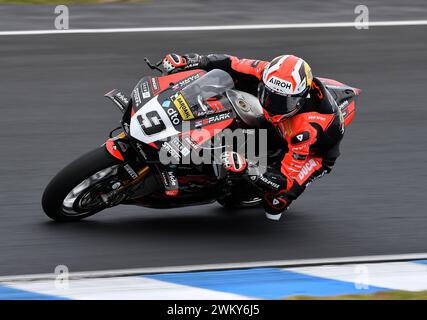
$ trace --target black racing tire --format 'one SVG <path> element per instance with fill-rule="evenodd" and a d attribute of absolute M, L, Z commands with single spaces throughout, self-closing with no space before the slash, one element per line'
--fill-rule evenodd
<path fill-rule="evenodd" d="M 96 208 L 78 215 L 71 215 L 66 213 L 63 209 L 63 202 L 67 195 L 77 186 L 82 182 L 101 170 L 108 168 L 121 163 L 122 162 L 109 154 L 105 147 L 101 147 L 87 153 L 75 160 L 63 169 L 50 181 L 45 190 L 42 197 L 42 207 L 46 215 L 57 222 L 68 222 L 77 221 L 90 216 L 106 208 L 104 207 L 100 208 Z"/>
<path fill-rule="evenodd" d="M 250 199 L 242 200 L 237 197 L 230 195 L 232 196 L 228 196 L 221 198 L 217 199 L 217 202 L 222 206 L 227 209 L 240 209 L 247 208 L 258 207 L 262 205 L 262 199 L 256 200 L 256 202 L 254 199 L 256 198 Z M 254 200 L 253 203 L 251 200 Z"/>

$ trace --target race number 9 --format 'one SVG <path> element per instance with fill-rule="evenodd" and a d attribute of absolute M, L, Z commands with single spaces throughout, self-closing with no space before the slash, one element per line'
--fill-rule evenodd
<path fill-rule="evenodd" d="M 152 111 L 147 113 L 146 113 L 144 118 L 140 115 L 137 116 L 138 123 L 140 124 L 141 128 L 145 135 L 149 136 L 150 135 L 157 134 L 166 129 L 166 127 L 164 123 L 159 115 L 156 111 Z"/>

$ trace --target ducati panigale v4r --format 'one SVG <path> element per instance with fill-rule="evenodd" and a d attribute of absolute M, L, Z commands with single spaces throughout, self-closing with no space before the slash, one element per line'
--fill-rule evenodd
<path fill-rule="evenodd" d="M 172 158 L 179 160 L 193 151 L 214 148 L 213 140 L 217 134 L 227 129 L 233 130 L 238 129 L 254 134 L 262 126 L 264 119 L 262 108 L 257 98 L 247 93 L 235 90 L 233 81 L 229 74 L 224 71 L 216 69 L 209 72 L 201 70 L 183 71 L 167 75 L 142 77 L 134 89 L 130 97 L 115 89 L 105 94 L 123 113 L 120 127 L 115 129 L 110 133 L 110 137 L 102 146 L 91 151 L 72 162 L 55 176 L 45 189 L 42 199 L 42 207 L 48 216 L 57 221 L 75 221 L 90 216 L 107 208 L 121 204 L 136 205 L 154 208 L 172 208 L 205 204 L 217 201 L 225 207 L 233 208 L 253 206 L 258 206 L 262 201 L 258 191 L 246 180 L 234 175 L 230 177 L 219 162 L 186 163 L 177 160 L 175 164 L 165 165 L 159 157 L 166 149 L 166 154 Z M 341 109 L 345 122 L 350 122 L 354 115 L 355 107 L 355 98 L 358 94 L 358 90 L 333 80 L 321 78 Z M 269 147 L 265 156 L 273 159 L 277 150 Z M 146 59 L 149 68 L 160 70 L 159 64 L 153 65 Z M 204 134 L 197 135 L 202 129 Z"/>

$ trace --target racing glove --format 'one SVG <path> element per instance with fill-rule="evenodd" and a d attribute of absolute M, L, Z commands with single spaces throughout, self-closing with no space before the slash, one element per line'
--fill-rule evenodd
<path fill-rule="evenodd" d="M 281 174 L 270 171 L 265 172 L 265 169 L 255 165 L 249 164 L 248 177 L 251 183 L 263 192 L 263 206 L 265 211 L 265 215 L 268 220 L 279 221 L 284 211 L 286 211 L 291 203 L 291 199 L 286 192 L 286 181 Z"/>
<path fill-rule="evenodd" d="M 221 162 L 224 169 L 229 173 L 244 173 L 247 167 L 247 162 L 245 158 L 238 153 L 233 151 L 226 151 L 221 154 Z"/>
<path fill-rule="evenodd" d="M 249 162 L 242 156 L 238 153 L 233 151 L 226 151 L 221 154 L 221 159 L 222 165 L 227 172 L 228 173 L 237 174 L 242 174 L 245 179 L 249 181 L 261 190 L 264 194 L 263 205 L 266 218 L 270 220 L 276 221 L 280 220 L 283 212 L 288 209 L 291 202 L 291 200 L 285 191 L 285 183 L 280 175 L 272 173 L 261 173 L 261 168 L 253 163 Z"/>
<path fill-rule="evenodd" d="M 162 62 L 163 67 L 169 74 L 176 70 L 186 70 L 194 68 L 198 68 L 200 65 L 202 60 L 202 56 L 193 53 L 191 54 L 186 54 L 182 56 L 174 53 L 169 53 L 171 54 L 166 55 Z"/>

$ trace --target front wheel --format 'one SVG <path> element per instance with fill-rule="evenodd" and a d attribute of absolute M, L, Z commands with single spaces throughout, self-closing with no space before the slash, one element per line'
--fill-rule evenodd
<path fill-rule="evenodd" d="M 112 178 L 117 174 L 121 161 L 113 157 L 103 147 L 94 150 L 82 156 L 71 163 L 57 174 L 48 185 L 45 190 L 42 199 L 42 207 L 47 216 L 56 221 L 67 222 L 80 220 L 101 211 L 109 206 L 105 200 L 105 195 L 111 187 L 114 182 Z"/>

